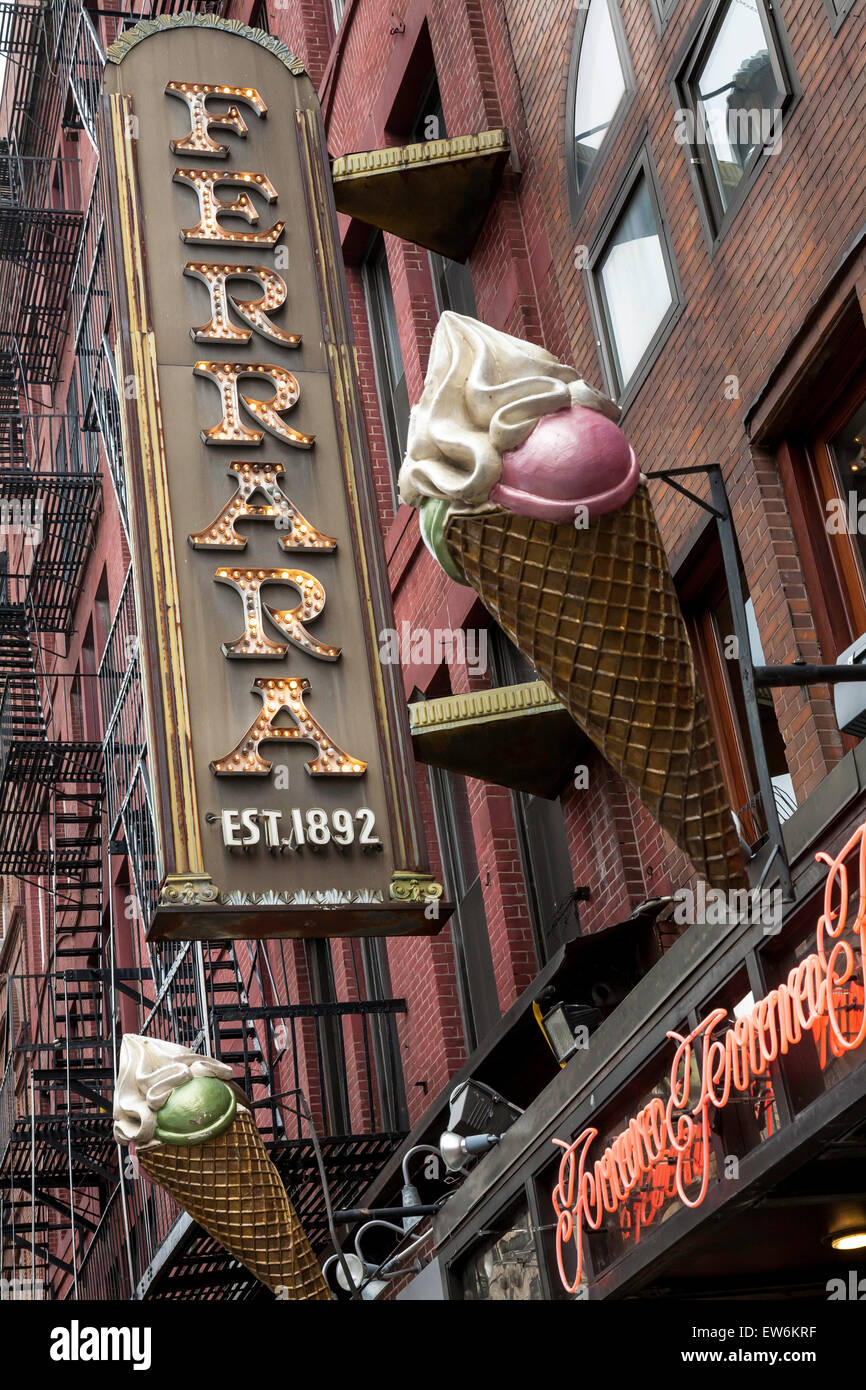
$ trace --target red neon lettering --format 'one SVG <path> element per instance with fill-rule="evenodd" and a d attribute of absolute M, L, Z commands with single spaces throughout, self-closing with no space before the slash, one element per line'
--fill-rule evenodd
<path fill-rule="evenodd" d="M 773 1063 L 810 1033 L 822 1067 L 860 1046 L 866 1038 L 866 823 L 862 824 L 834 858 L 821 851 L 815 858 L 828 866 L 822 912 L 816 928 L 816 949 L 790 970 L 788 977 L 717 1037 L 713 1033 L 729 1020 L 725 1008 L 716 1008 L 689 1035 L 667 1034 L 677 1045 L 670 1069 L 670 1096 L 666 1105 L 656 1095 L 591 1163 L 589 1153 L 599 1131 L 588 1127 L 570 1144 L 557 1138 L 552 1142 L 563 1150 L 553 1201 L 556 1218 L 557 1267 L 565 1289 L 574 1294 L 582 1281 L 584 1258 L 584 1229 L 598 1230 L 606 1214 L 618 1214 L 622 1238 L 638 1240 L 667 1201 L 675 1196 L 685 1207 L 698 1207 L 707 1195 L 710 1166 L 709 1109 L 724 1110 L 734 1092 L 754 1095 L 758 1086 L 756 1117 L 763 1111 L 768 1134 L 772 1131 L 773 1089 L 766 1078 Z M 848 861 L 856 852 L 859 888 L 856 917 L 849 927 Z M 692 1097 L 692 1062 L 701 1043 L 700 1095 Z M 565 1249 L 574 1243 L 577 1269 L 571 1281 L 565 1269 Z M 700 1179 L 697 1196 L 687 1192 Z"/>

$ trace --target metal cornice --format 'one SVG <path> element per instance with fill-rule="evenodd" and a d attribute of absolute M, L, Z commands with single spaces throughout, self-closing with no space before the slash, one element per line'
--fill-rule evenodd
<path fill-rule="evenodd" d="M 545 683 L 536 681 L 482 691 L 457 694 L 412 703 L 408 706 L 411 731 L 440 728 L 454 724 L 462 724 L 479 719 L 487 719 L 515 714 L 565 708 Z"/>
<path fill-rule="evenodd" d="M 494 153 L 508 153 L 510 148 L 507 131 L 503 128 L 474 134 L 353 153 L 338 157 L 333 161 L 332 174 L 335 183 L 354 177 L 396 168 L 453 162 L 473 156 Z"/>

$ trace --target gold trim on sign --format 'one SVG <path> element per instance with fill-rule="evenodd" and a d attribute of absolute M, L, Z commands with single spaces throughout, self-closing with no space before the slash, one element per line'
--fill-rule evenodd
<path fill-rule="evenodd" d="M 106 50 L 106 61 L 116 65 L 120 64 L 132 49 L 145 39 L 164 30 L 192 27 L 218 29 L 250 40 L 273 54 L 295 76 L 305 75 L 304 62 L 292 54 L 282 41 L 260 29 L 250 27 L 236 20 L 225 20 L 213 14 L 200 14 L 186 11 L 175 15 L 162 15 L 150 20 L 143 20 L 121 34 Z"/>
<path fill-rule="evenodd" d="M 354 552 L 368 634 L 374 643 L 377 638 L 372 584 L 353 470 L 353 457 L 347 403 L 353 387 L 352 358 L 347 342 L 347 329 L 334 288 L 340 274 L 331 237 L 326 236 L 323 220 L 327 215 L 327 195 L 322 183 L 322 169 L 313 152 L 319 148 L 316 136 L 316 111 L 295 110 L 302 139 L 303 158 L 302 165 L 312 197 L 310 227 L 316 261 L 321 268 L 322 310 L 329 340 L 325 342 L 333 389 L 336 431 L 340 446 L 341 466 L 347 491 L 347 502 L 355 536 Z M 394 743 L 381 667 L 368 657 L 390 807 L 395 856 L 403 865 L 420 857 L 420 843 L 416 842 L 414 855 L 407 846 L 404 821 L 399 809 L 401 802 Z"/>
<path fill-rule="evenodd" d="M 190 726 L 177 579 L 170 523 L 171 516 L 154 339 L 149 323 L 132 138 L 132 101 L 127 95 L 110 94 L 111 130 L 116 175 L 120 197 L 117 211 L 121 233 L 132 368 L 137 390 L 134 407 L 137 421 L 145 521 L 154 587 L 162 602 L 156 603 L 151 617 L 156 627 L 160 669 L 155 673 L 159 687 L 172 818 L 173 864 L 161 866 L 175 873 L 200 875 L 204 869 L 190 737 Z M 133 477 L 132 458 L 125 459 L 131 494 Z"/>

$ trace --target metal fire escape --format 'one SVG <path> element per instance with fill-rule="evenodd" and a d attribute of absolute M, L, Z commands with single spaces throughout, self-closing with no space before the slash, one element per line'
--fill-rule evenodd
<path fill-rule="evenodd" d="M 95 142 L 95 115 L 106 42 L 139 18 L 191 8 L 223 13 L 226 0 L 86 9 L 75 0 L 36 5 L 0 4 L 0 50 L 10 65 L 14 115 L 7 144 L 0 146 L 0 273 L 14 289 L 25 257 L 43 258 L 47 299 L 40 339 L 26 285 L 8 300 L 0 348 L 0 502 L 11 525 L 6 568 L 0 575 L 0 875 L 24 882 L 44 940 L 44 970 L 13 970 L 0 980 L 0 1271 L 26 1267 L 50 1297 L 245 1299 L 265 1295 L 260 1285 L 159 1189 L 133 1174 L 111 1138 L 111 1105 L 120 1035 L 128 1031 L 168 1039 L 227 1060 L 253 1101 L 262 1133 L 315 1247 L 328 1244 L 325 1199 L 307 1105 L 334 1206 L 352 1206 L 400 1142 L 407 1128 L 394 1023 L 406 1001 L 387 998 L 375 970 L 354 958 L 350 999 L 337 998 L 328 945 L 146 944 L 144 930 L 158 894 L 156 837 L 150 803 L 132 574 L 128 574 L 97 670 L 102 741 L 71 739 L 50 699 L 59 649 L 70 634 L 100 501 L 100 470 L 110 474 L 124 527 L 127 520 L 102 204 L 98 171 L 82 214 L 37 217 L 46 186 L 57 210 L 57 161 L 43 164 L 61 124 Z M 76 360 L 71 391 L 81 415 L 40 413 L 31 405 L 31 388 L 54 381 L 61 332 L 68 333 Z"/>

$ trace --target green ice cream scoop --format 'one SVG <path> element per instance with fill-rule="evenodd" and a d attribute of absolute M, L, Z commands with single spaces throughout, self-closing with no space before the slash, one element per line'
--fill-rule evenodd
<path fill-rule="evenodd" d="M 225 1131 L 234 1120 L 237 1108 L 236 1096 L 229 1086 L 217 1078 L 199 1077 L 190 1080 L 175 1089 L 157 1113 L 155 1138 L 163 1143 L 179 1145 L 197 1145 L 216 1137 Z"/>
<path fill-rule="evenodd" d="M 467 586 L 467 580 L 451 555 L 444 538 L 444 529 L 450 504 L 445 500 L 427 497 L 423 499 L 419 512 L 419 520 L 422 539 L 428 549 L 448 576 L 463 586 Z"/>

